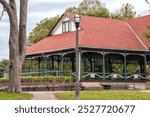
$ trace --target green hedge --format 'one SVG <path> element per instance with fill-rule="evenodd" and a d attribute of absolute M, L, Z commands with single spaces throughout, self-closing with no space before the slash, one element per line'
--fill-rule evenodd
<path fill-rule="evenodd" d="M 70 82 L 74 81 L 74 79 L 70 77 L 62 76 L 28 76 L 26 77 L 22 77 L 21 80 L 23 82 Z M 8 78 L 0 78 L 0 83 L 4 83 L 8 82 Z"/>
<path fill-rule="evenodd" d="M 8 78 L 0 78 L 0 83 L 7 83 L 8 82 Z"/>

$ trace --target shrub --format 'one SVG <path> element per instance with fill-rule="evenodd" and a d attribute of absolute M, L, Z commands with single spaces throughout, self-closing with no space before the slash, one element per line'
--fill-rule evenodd
<path fill-rule="evenodd" d="M 8 82 L 8 78 L 0 78 L 0 83 L 7 83 Z"/>
<path fill-rule="evenodd" d="M 22 78 L 22 82 L 72 82 L 73 80 L 73 78 L 64 76 L 27 76 L 29 77 L 24 77 Z"/>
<path fill-rule="evenodd" d="M 75 80 L 71 77 L 61 76 L 25 76 L 27 77 L 22 77 L 21 80 L 21 82 L 72 82 Z M 0 81 L 0 83 L 4 83 L 8 82 L 8 78 L 1 78 Z"/>

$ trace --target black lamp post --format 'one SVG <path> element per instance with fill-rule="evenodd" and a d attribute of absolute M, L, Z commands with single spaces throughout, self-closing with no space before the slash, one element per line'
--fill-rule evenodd
<path fill-rule="evenodd" d="M 74 19 L 76 30 L 76 89 L 75 96 L 76 100 L 79 100 L 80 98 L 80 92 L 79 89 L 80 91 L 79 87 L 80 75 L 80 71 L 79 68 L 80 70 L 79 61 L 79 51 L 78 44 L 79 36 L 78 31 L 80 23 L 80 16 L 77 14 L 75 14 Z"/>

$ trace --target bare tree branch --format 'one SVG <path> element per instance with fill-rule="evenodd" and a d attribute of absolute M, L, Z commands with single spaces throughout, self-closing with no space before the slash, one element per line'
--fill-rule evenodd
<path fill-rule="evenodd" d="M 145 0 L 146 3 L 150 4 L 150 1 L 149 0 Z"/>
<path fill-rule="evenodd" d="M 3 16 L 5 11 L 6 11 L 4 7 L 3 8 L 0 18 L 0 22 Z"/>
<path fill-rule="evenodd" d="M 0 2 L 6 10 L 8 14 L 12 11 L 12 10 L 9 4 L 6 0 L 0 0 Z"/>

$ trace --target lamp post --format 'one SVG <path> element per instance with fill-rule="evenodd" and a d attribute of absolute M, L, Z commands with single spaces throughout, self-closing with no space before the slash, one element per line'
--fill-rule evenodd
<path fill-rule="evenodd" d="M 78 44 L 79 36 L 78 31 L 80 23 L 80 16 L 77 14 L 75 14 L 74 19 L 76 30 L 76 87 L 75 96 L 76 100 L 79 100 L 80 98 L 80 92 L 79 89 L 80 91 L 79 87 L 80 75 L 80 71 L 79 68 L 80 70 L 79 65 L 79 51 Z"/>

